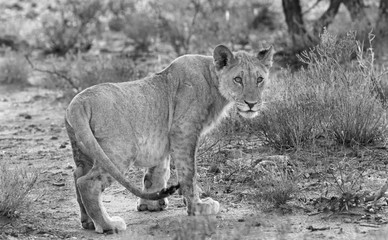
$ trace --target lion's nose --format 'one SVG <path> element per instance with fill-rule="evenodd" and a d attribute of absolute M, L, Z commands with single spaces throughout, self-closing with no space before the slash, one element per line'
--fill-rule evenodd
<path fill-rule="evenodd" d="M 251 110 L 257 103 L 258 102 L 249 102 L 244 100 L 244 101 L 248 106 Z"/>

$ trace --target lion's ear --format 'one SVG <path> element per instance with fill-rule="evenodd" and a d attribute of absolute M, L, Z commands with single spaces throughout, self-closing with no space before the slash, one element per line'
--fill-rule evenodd
<path fill-rule="evenodd" d="M 257 54 L 257 58 L 267 67 L 270 68 L 272 66 L 273 62 L 273 56 L 275 51 L 274 50 L 273 46 L 270 46 L 269 48 L 262 50 Z"/>
<path fill-rule="evenodd" d="M 222 45 L 218 45 L 214 50 L 213 53 L 214 63 L 216 67 L 217 70 L 220 70 L 226 66 L 228 66 L 234 62 L 235 61 L 234 57 L 232 53 L 226 46 Z"/>

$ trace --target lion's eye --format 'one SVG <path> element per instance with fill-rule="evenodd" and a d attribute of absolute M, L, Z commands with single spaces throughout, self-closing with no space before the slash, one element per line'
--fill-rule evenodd
<path fill-rule="evenodd" d="M 264 78 L 262 77 L 258 77 L 257 80 L 257 84 L 261 84 L 259 83 L 263 82 Z"/>
<path fill-rule="evenodd" d="M 234 82 L 239 83 L 237 84 L 242 84 L 242 78 L 240 77 L 235 77 L 234 80 Z"/>

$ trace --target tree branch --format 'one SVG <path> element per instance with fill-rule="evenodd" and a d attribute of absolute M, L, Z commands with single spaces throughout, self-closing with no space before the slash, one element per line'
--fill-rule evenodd
<path fill-rule="evenodd" d="M 82 89 L 76 85 L 71 77 L 64 75 L 66 74 L 61 74 L 60 72 L 37 68 L 30 60 L 28 55 L 25 55 L 25 57 L 27 61 L 33 70 L 40 72 L 47 73 L 53 75 L 54 75 L 65 80 L 72 88 L 75 93 L 77 93 Z"/>

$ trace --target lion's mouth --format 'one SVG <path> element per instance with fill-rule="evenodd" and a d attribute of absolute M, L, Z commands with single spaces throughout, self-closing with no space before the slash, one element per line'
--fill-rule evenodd
<path fill-rule="evenodd" d="M 242 116 L 246 118 L 252 118 L 256 116 L 257 116 L 258 112 L 256 111 L 250 110 L 252 109 L 248 110 L 245 111 L 238 108 L 236 109 L 238 109 L 238 113 Z"/>

